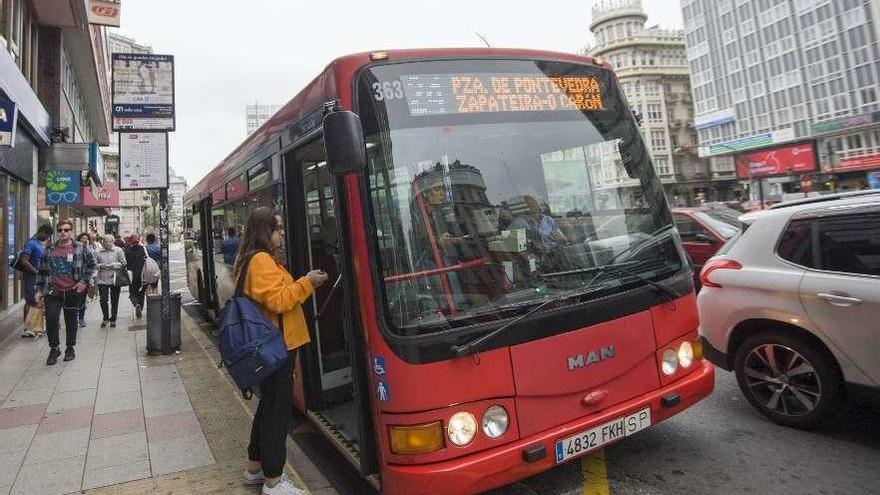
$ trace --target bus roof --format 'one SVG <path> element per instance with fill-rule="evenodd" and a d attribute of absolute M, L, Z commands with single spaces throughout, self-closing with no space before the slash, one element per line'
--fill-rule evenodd
<path fill-rule="evenodd" d="M 312 81 L 259 128 L 249 136 L 185 194 L 184 204 L 188 205 L 207 196 L 227 183 L 236 173 L 238 167 L 246 162 L 251 155 L 271 143 L 277 143 L 282 132 L 321 106 L 325 102 L 338 99 L 344 108 L 351 108 L 351 92 L 337 89 L 349 87 L 351 75 L 364 66 L 373 62 L 372 57 L 380 53 L 386 55 L 380 61 L 425 60 L 459 57 L 515 57 L 556 60 L 579 63 L 595 63 L 611 70 L 610 65 L 601 59 L 569 53 L 524 49 L 500 48 L 446 48 L 381 50 L 344 55 L 334 60 Z"/>

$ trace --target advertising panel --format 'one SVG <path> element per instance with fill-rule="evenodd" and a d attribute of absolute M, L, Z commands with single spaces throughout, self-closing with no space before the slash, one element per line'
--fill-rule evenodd
<path fill-rule="evenodd" d="M 121 0 L 89 0 L 89 5 L 88 20 L 90 24 L 104 25 L 105 26 L 120 27 Z"/>
<path fill-rule="evenodd" d="M 132 132 L 120 133 L 120 175 L 119 190 L 159 189 L 168 187 L 168 142 L 166 133 Z"/>
<path fill-rule="evenodd" d="M 76 205 L 80 204 L 80 172 L 68 170 L 51 170 L 46 172 L 45 185 L 45 204 L 49 206 L 70 205 Z"/>
<path fill-rule="evenodd" d="M 15 140 L 15 133 L 17 125 L 17 111 L 16 104 L 11 101 L 8 100 L 4 101 L 0 101 L 0 146 L 14 146 Z"/>
<path fill-rule="evenodd" d="M 103 185 L 105 186 L 81 187 L 81 205 L 86 206 L 114 208 L 119 206 L 119 192 L 118 183 L 114 182 L 109 182 Z"/>
<path fill-rule="evenodd" d="M 226 186 L 226 199 L 230 200 L 232 199 L 236 199 L 247 196 L 247 188 L 244 182 L 241 177 L 236 177 L 231 180 Z"/>
<path fill-rule="evenodd" d="M 112 109 L 113 131 L 173 131 L 175 127 L 174 86 L 174 57 L 169 55 L 123 53 L 112 53 Z"/>
<path fill-rule="evenodd" d="M 782 146 L 736 155 L 737 176 L 742 179 L 809 172 L 815 171 L 817 164 L 814 142 L 809 142 Z"/>

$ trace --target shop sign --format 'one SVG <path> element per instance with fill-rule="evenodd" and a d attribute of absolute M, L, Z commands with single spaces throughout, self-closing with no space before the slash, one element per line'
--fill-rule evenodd
<path fill-rule="evenodd" d="M 816 170 L 817 161 L 814 142 L 808 142 L 771 148 L 753 152 L 743 153 L 736 157 L 737 175 L 740 179 L 797 173 L 812 172 Z"/>
<path fill-rule="evenodd" d="M 97 141 L 93 141 L 89 146 L 89 172 L 92 178 L 100 184 L 102 184 L 104 180 L 104 166 L 103 161 Z"/>
<path fill-rule="evenodd" d="M 736 121 L 735 112 L 733 108 L 726 109 L 701 116 L 694 119 L 694 123 L 695 129 L 700 130 Z"/>
<path fill-rule="evenodd" d="M 58 170 L 51 170 L 46 172 L 45 187 L 46 192 L 45 196 L 46 200 L 46 205 L 50 206 L 69 205 L 76 205 L 80 204 L 80 171 Z"/>
<path fill-rule="evenodd" d="M 880 122 L 880 111 L 849 117 L 813 124 L 811 130 L 813 134 L 821 134 L 835 132 L 869 125 Z"/>
<path fill-rule="evenodd" d="M 833 169 L 829 166 L 823 167 L 826 172 L 844 172 L 880 168 L 880 154 L 870 154 L 872 155 L 857 156 L 851 157 L 841 160 L 833 165 Z"/>
<path fill-rule="evenodd" d="M 88 19 L 90 24 L 104 25 L 105 26 L 120 27 L 121 0 L 89 0 L 89 6 Z"/>
<path fill-rule="evenodd" d="M 86 206 L 114 208 L 119 206 L 119 192 L 118 183 L 114 182 L 106 182 L 103 186 L 83 187 L 81 189 L 82 206 Z"/>
<path fill-rule="evenodd" d="M 767 133 L 745 137 L 727 142 L 698 147 L 698 153 L 700 157 L 705 157 L 717 155 L 724 155 L 746 150 L 766 147 L 774 144 L 778 144 L 795 140 L 794 128 L 786 128 Z"/>
<path fill-rule="evenodd" d="M 212 200 L 214 204 L 222 202 L 226 200 L 226 187 L 221 187 L 212 192 Z"/>
<path fill-rule="evenodd" d="M 239 198 L 243 197 L 247 195 L 247 188 L 244 182 L 241 177 L 236 177 L 229 182 L 226 186 L 226 199 L 230 200 Z"/>
<path fill-rule="evenodd" d="M 4 146 L 13 147 L 15 142 L 15 134 L 17 126 L 17 108 L 14 102 L 8 100 L 4 101 L 0 101 L 0 146 Z"/>
<path fill-rule="evenodd" d="M 121 53 L 112 53 L 112 131 L 175 131 L 174 59 L 172 55 Z"/>

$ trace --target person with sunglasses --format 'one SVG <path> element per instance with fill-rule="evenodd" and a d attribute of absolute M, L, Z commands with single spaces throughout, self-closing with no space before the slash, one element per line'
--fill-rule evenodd
<path fill-rule="evenodd" d="M 63 311 L 66 331 L 64 360 L 69 361 L 75 359 L 75 347 L 78 328 L 78 312 L 84 301 L 88 288 L 94 285 L 96 270 L 96 259 L 88 248 L 74 239 L 72 235 L 73 223 L 69 220 L 62 220 L 57 226 L 58 239 L 46 254 L 49 272 L 47 277 L 41 281 L 40 289 L 36 296 L 37 303 L 44 301 L 46 312 L 46 327 L 50 348 L 49 356 L 46 361 L 46 365 L 55 365 L 60 354 L 60 316 Z"/>

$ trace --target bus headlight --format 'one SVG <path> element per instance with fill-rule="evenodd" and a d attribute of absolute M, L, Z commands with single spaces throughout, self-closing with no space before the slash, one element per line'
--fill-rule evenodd
<path fill-rule="evenodd" d="M 487 409 L 482 418 L 482 429 L 485 435 L 493 439 L 501 437 L 507 430 L 509 425 L 509 417 L 505 408 L 499 405 L 494 405 Z"/>
<path fill-rule="evenodd" d="M 678 350 L 678 360 L 680 365 L 684 368 L 689 368 L 693 364 L 695 355 L 694 350 L 692 344 L 688 341 L 683 341 Z"/>
<path fill-rule="evenodd" d="M 673 374 L 677 371 L 678 367 L 678 357 L 676 351 L 668 349 L 664 351 L 662 359 L 661 369 L 664 374 L 668 376 Z"/>
<path fill-rule="evenodd" d="M 453 445 L 461 447 L 468 445 L 474 439 L 477 428 L 476 418 L 471 413 L 462 411 L 454 414 L 448 421 L 447 430 L 447 436 L 449 440 Z"/>

